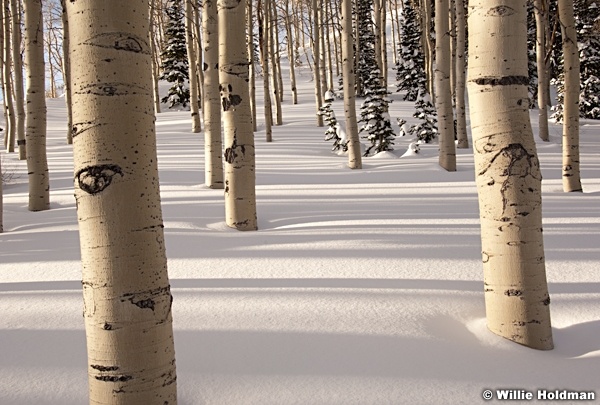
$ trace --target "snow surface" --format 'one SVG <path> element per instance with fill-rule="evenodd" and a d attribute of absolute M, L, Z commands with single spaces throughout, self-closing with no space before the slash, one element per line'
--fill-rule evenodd
<path fill-rule="evenodd" d="M 363 158 L 363 170 L 348 170 L 346 157 L 333 154 L 315 123 L 314 93 L 308 72 L 299 69 L 299 105 L 292 105 L 288 92 L 284 101 L 284 126 L 273 127 L 274 143 L 266 143 L 262 121 L 256 134 L 258 231 L 241 233 L 224 226 L 223 192 L 203 186 L 203 136 L 190 132 L 189 112 L 165 112 L 158 115 L 157 126 L 165 231 L 172 289 L 180 405 L 317 404 L 481 404 L 484 388 L 555 389 L 598 390 L 600 370 L 600 123 L 586 120 L 581 127 L 583 194 L 566 194 L 561 191 L 560 127 L 551 126 L 551 142 L 538 144 L 544 179 L 544 228 L 555 350 L 544 352 L 528 349 L 493 335 L 485 327 L 478 210 L 471 150 L 457 150 L 458 172 L 448 173 L 438 166 L 437 144 L 420 144 L 419 159 L 398 159 L 414 139 L 396 138 L 395 150 L 383 159 Z M 32 213 L 27 211 L 26 165 L 3 153 L 3 166 L 17 175 L 4 189 L 4 233 L 0 235 L 0 405 L 87 404 L 86 350 L 83 326 L 79 246 L 73 193 L 71 148 L 66 145 L 64 100 L 48 100 L 48 156 L 51 180 L 51 211 Z M 394 93 L 390 113 L 413 124 L 413 105 Z M 333 104 L 343 118 L 342 101 Z"/>

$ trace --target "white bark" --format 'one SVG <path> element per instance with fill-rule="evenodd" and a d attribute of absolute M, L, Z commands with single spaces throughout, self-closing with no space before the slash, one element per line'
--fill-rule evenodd
<path fill-rule="evenodd" d="M 454 139 L 454 120 L 453 115 L 450 72 L 451 61 L 450 46 L 449 24 L 448 15 L 449 5 L 448 0 L 436 0 L 435 26 L 436 38 L 435 101 L 438 119 L 439 143 L 439 165 L 448 171 L 456 171 L 456 149 Z"/>
<path fill-rule="evenodd" d="M 355 65 L 353 60 L 352 9 L 352 0 L 342 0 L 342 60 L 343 78 L 344 106 L 345 113 L 346 131 L 348 139 L 348 166 L 352 169 L 362 169 L 362 158 L 358 133 L 355 102 L 356 95 L 355 90 Z"/>
<path fill-rule="evenodd" d="M 562 170 L 563 188 L 564 192 L 581 192 L 582 188 L 580 176 L 579 127 L 579 103 L 580 81 L 580 66 L 573 6 L 573 0 L 558 0 L 558 7 L 562 37 L 562 44 L 564 59 L 565 90 L 564 95 L 562 148 L 563 146 L 563 165 Z"/>
<path fill-rule="evenodd" d="M 203 104 L 205 140 L 205 183 L 208 188 L 219 189 L 224 188 L 223 162 L 222 157 L 221 108 L 219 92 L 219 73 L 218 69 L 219 59 L 218 38 L 219 24 L 217 16 L 217 0 L 205 0 L 203 4 L 203 11 L 202 15 L 203 23 L 204 59 L 204 90 L 205 95 Z"/>
<path fill-rule="evenodd" d="M 519 0 L 470 0 L 469 5 L 469 72 L 468 87 L 477 185 L 479 197 L 487 327 L 493 332 L 510 340 L 537 349 L 549 349 L 553 348 L 549 306 L 550 300 L 547 289 L 542 231 L 541 176 L 528 110 L 528 77 L 526 43 L 526 3 Z"/>
<path fill-rule="evenodd" d="M 318 114 L 319 110 L 323 103 L 323 98 L 321 84 L 321 71 L 320 64 L 321 66 L 320 55 L 320 24 L 318 14 L 318 6 L 319 8 L 318 0 L 312 0 L 311 4 L 314 28 L 313 29 L 313 47 L 314 69 L 313 73 L 314 75 L 316 110 L 317 126 L 322 127 L 324 124 L 322 115 Z"/>
<path fill-rule="evenodd" d="M 467 133 L 465 100 L 466 74 L 465 66 L 466 34 L 466 20 L 464 4 L 464 0 L 455 0 L 456 16 L 456 87 L 454 93 L 455 97 L 456 119 L 457 123 L 456 128 L 457 143 L 456 147 L 462 149 L 470 147 Z"/>
<path fill-rule="evenodd" d="M 70 20 L 74 132 L 73 136 L 75 197 L 77 202 L 83 275 L 84 314 L 88 352 L 88 372 L 90 404 L 177 404 L 176 377 L 171 308 L 172 301 L 167 270 L 158 177 L 151 70 L 151 52 L 148 37 L 149 3 L 145 0 L 92 0 L 66 2 Z"/>
<path fill-rule="evenodd" d="M 273 123 L 272 112 L 272 107 L 269 80 L 270 69 L 269 66 L 268 49 L 269 47 L 268 22 L 270 18 L 269 8 L 270 0 L 259 0 L 259 8 L 262 4 L 262 20 L 259 20 L 259 38 L 261 62 L 263 73 L 263 92 L 264 108 L 265 130 L 266 142 L 272 142 L 272 127 Z"/>
<path fill-rule="evenodd" d="M 25 0 L 24 4 L 25 26 L 25 64 L 27 68 L 26 77 L 26 136 L 27 162 L 29 182 L 29 211 L 39 211 L 49 209 L 49 178 L 46 151 L 46 115 L 45 92 L 45 79 L 43 37 L 42 5 L 40 0 Z"/>
<path fill-rule="evenodd" d="M 68 17 L 66 9 L 66 0 L 61 0 L 61 5 L 62 9 L 61 15 L 63 36 L 62 40 L 63 60 L 63 74 L 64 88 L 65 102 L 67 113 L 67 144 L 72 144 L 72 130 L 73 126 L 72 115 L 72 106 L 71 97 L 72 99 L 70 80 L 70 60 L 69 55 L 70 51 L 69 49 L 70 45 L 69 38 L 69 26 Z"/>
<path fill-rule="evenodd" d="M 253 132 L 257 132 L 256 93 L 256 67 L 254 57 L 254 35 L 253 2 L 254 1 L 250 0 L 247 3 L 247 11 L 246 15 L 247 19 L 246 23 L 247 23 L 246 31 L 247 35 L 247 52 L 249 63 L 249 91 L 250 103 L 252 118 Z"/>
<path fill-rule="evenodd" d="M 248 87 L 248 59 L 245 45 L 246 35 L 245 30 L 236 28 L 245 26 L 245 3 L 235 0 L 219 0 L 217 4 L 219 23 L 219 74 L 224 135 L 225 153 L 225 200 L 226 224 L 230 227 L 243 231 L 256 230 L 257 226 L 255 184 L 255 152 Z"/>
<path fill-rule="evenodd" d="M 268 33 L 268 60 L 271 65 L 271 89 L 273 97 L 271 99 L 275 107 L 275 125 L 283 125 L 281 100 L 282 94 L 280 90 L 280 85 L 277 64 L 277 53 L 276 49 L 279 45 L 276 34 L 277 26 L 277 19 L 276 6 L 273 0 L 262 0 L 269 4 Z"/>
<path fill-rule="evenodd" d="M 198 133 L 201 131 L 201 124 L 199 110 L 198 79 L 196 69 L 196 56 L 193 38 L 193 26 L 194 24 L 192 0 L 184 0 L 185 27 L 186 39 L 186 46 L 188 59 L 189 73 L 190 101 L 190 105 L 192 124 L 192 133 Z"/>
<path fill-rule="evenodd" d="M 295 70 L 295 61 L 294 46 L 292 38 L 291 20 L 290 16 L 289 5 L 290 0 L 286 0 L 285 4 L 286 10 L 285 27 L 286 25 L 287 43 L 288 57 L 290 69 L 290 82 L 292 97 L 292 102 L 294 105 L 298 103 L 298 99 L 296 83 Z"/>
<path fill-rule="evenodd" d="M 21 52 L 22 35 L 21 32 L 21 18 L 20 13 L 19 0 L 10 0 L 12 29 L 12 43 L 14 74 L 14 87 L 16 110 L 16 133 L 19 156 L 19 160 L 26 160 L 25 130 L 25 100 L 23 88 L 23 66 Z"/>
<path fill-rule="evenodd" d="M 6 122 L 5 145 L 6 151 L 11 153 L 15 151 L 16 129 L 16 115 L 15 106 L 13 100 L 13 82 L 11 73 L 12 61 L 12 54 L 10 6 L 9 0 L 2 0 L 3 31 L 4 31 L 3 41 L 4 59 L 3 69 L 4 85 L 3 93 L 6 104 Z"/>

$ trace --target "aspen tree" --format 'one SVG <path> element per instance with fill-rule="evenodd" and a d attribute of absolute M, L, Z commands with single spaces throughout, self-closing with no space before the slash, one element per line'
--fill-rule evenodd
<path fill-rule="evenodd" d="M 312 14 L 314 27 L 313 30 L 313 46 L 314 72 L 314 79 L 315 93 L 317 126 L 322 127 L 324 124 L 322 115 L 318 114 L 319 110 L 323 103 L 323 98 L 321 82 L 320 40 L 320 24 L 318 14 L 319 7 L 318 0 L 311 0 Z"/>
<path fill-rule="evenodd" d="M 219 92 L 219 72 L 218 68 L 219 60 L 218 36 L 219 24 L 217 16 L 217 0 L 204 0 L 202 18 L 204 50 L 204 91 L 205 95 L 203 108 L 204 118 L 205 144 L 205 183 L 207 187 L 215 189 L 224 189 L 224 176 L 223 172 L 221 122 L 221 108 Z"/>
<path fill-rule="evenodd" d="M 46 210 L 50 208 L 49 197 L 49 177 L 46 153 L 46 114 L 45 91 L 45 81 L 42 7 L 41 0 L 24 0 L 25 30 L 24 40 L 25 44 L 26 86 L 26 133 L 27 163 L 29 182 L 29 211 L 35 211 Z"/>
<path fill-rule="evenodd" d="M 254 54 L 254 37 L 253 2 L 254 1 L 250 0 L 247 3 L 246 21 L 247 25 L 246 29 L 247 37 L 247 52 L 249 63 L 249 91 L 250 103 L 252 118 L 253 132 L 257 132 L 256 93 L 256 68 Z"/>
<path fill-rule="evenodd" d="M 292 102 L 294 105 L 298 103 L 295 70 L 295 61 L 294 44 L 292 40 L 292 30 L 291 25 L 292 25 L 290 16 L 289 5 L 290 0 L 285 0 L 285 22 L 287 38 L 287 43 L 288 57 L 290 69 L 290 82 L 292 97 Z"/>
<path fill-rule="evenodd" d="M 145 0 L 91 0 L 66 2 L 70 20 L 74 132 L 73 137 L 75 194 L 79 226 L 83 276 L 84 315 L 87 341 L 90 404 L 126 404 L 130 405 L 163 404 L 175 405 L 177 401 L 175 359 L 171 311 L 172 303 L 165 251 L 157 162 L 151 70 L 151 52 L 148 37 L 149 3 Z"/>
<path fill-rule="evenodd" d="M 435 101 L 438 119 L 439 143 L 439 165 L 448 171 L 456 171 L 456 152 L 454 138 L 454 132 L 452 98 L 450 84 L 450 65 L 451 61 L 450 48 L 449 23 L 448 16 L 449 4 L 448 0 L 436 0 L 435 26 L 436 38 Z"/>
<path fill-rule="evenodd" d="M 277 69 L 277 52 L 275 48 L 279 46 L 276 35 L 277 25 L 277 16 L 276 7 L 273 0 L 262 0 L 266 2 L 264 3 L 269 5 L 268 27 L 267 31 L 268 35 L 268 48 L 267 59 L 271 66 L 271 87 L 273 96 L 271 99 L 275 107 L 275 125 L 280 126 L 283 122 L 281 100 L 282 94 L 280 91 L 279 77 Z"/>
<path fill-rule="evenodd" d="M 202 106 L 205 95 L 203 85 L 204 81 L 203 62 L 203 55 L 201 43 L 202 42 L 201 27 L 202 26 L 200 8 L 198 1 L 194 1 L 192 8 L 193 17 L 194 41 L 193 39 L 194 50 L 196 58 L 194 62 L 196 66 L 197 81 L 197 91 L 199 103 L 199 106 Z"/>
<path fill-rule="evenodd" d="M 346 131 L 348 139 L 348 166 L 352 169 L 362 169 L 362 158 L 361 154 L 355 103 L 356 94 L 354 86 L 355 84 L 355 65 L 353 59 L 354 48 L 353 44 L 352 9 L 352 0 L 342 0 L 342 55 L 343 81 L 344 105 L 346 127 Z"/>
<path fill-rule="evenodd" d="M 545 350 L 553 347 L 542 233 L 541 176 L 528 110 L 528 78 L 526 36 L 526 2 L 518 0 L 470 0 L 469 5 L 469 70 L 468 85 L 476 177 L 479 199 L 487 326 L 494 333 L 525 346 Z"/>
<path fill-rule="evenodd" d="M 562 47 L 564 59 L 564 68 L 565 84 L 563 112 L 563 128 L 562 143 L 563 155 L 562 168 L 563 190 L 567 192 L 581 192 L 582 188 L 580 176 L 579 127 L 580 65 L 573 5 L 573 0 L 558 0 L 558 8 L 562 37 Z"/>
<path fill-rule="evenodd" d="M 11 153 L 15 151 L 16 129 L 16 117 L 15 104 L 13 98 L 13 82 L 11 73 L 12 61 L 11 22 L 9 0 L 2 0 L 2 15 L 4 36 L 3 37 L 4 60 L 3 69 L 4 84 L 3 93 L 6 105 L 6 120 L 5 145 L 6 151 Z"/>
<path fill-rule="evenodd" d="M 538 99 L 539 137 L 544 141 L 549 141 L 548 114 L 548 94 L 546 90 L 548 83 L 548 68 L 545 60 L 546 48 L 546 37 L 548 13 L 546 0 L 534 0 L 534 12 L 536 23 L 536 57 L 538 81 Z"/>
<path fill-rule="evenodd" d="M 71 92 L 70 75 L 70 60 L 69 55 L 70 51 L 69 32 L 69 24 L 66 6 L 66 0 L 61 0 L 61 11 L 62 33 L 62 41 L 63 63 L 62 68 L 64 87 L 65 104 L 67 112 L 67 144 L 72 144 L 72 129 L 73 125 L 72 118 L 72 104 L 71 100 L 72 96 Z"/>
<path fill-rule="evenodd" d="M 188 59 L 189 73 L 190 101 L 190 106 L 192 122 L 192 133 L 199 133 L 201 130 L 201 124 L 199 112 L 198 79 L 196 69 L 196 59 L 195 48 L 193 38 L 193 26 L 194 22 L 193 15 L 193 7 L 191 3 L 192 0 L 184 0 L 185 28 L 186 46 Z"/>
<path fill-rule="evenodd" d="M 266 142 L 272 142 L 272 127 L 273 123 L 272 112 L 272 106 L 269 82 L 269 76 L 270 72 L 268 54 L 269 54 L 268 33 L 268 22 L 270 14 L 269 9 L 270 0 L 258 0 L 258 26 L 259 40 L 261 64 L 263 73 L 263 92 L 264 108 L 265 130 Z"/>
<path fill-rule="evenodd" d="M 467 134 L 465 99 L 466 81 L 465 59 L 466 43 L 466 21 L 464 0 L 455 0 L 456 30 L 456 85 L 454 95 L 455 99 L 456 117 L 456 126 L 457 148 L 464 149 L 469 147 L 469 142 Z"/>
<path fill-rule="evenodd" d="M 251 119 L 248 85 L 248 61 L 245 44 L 246 36 L 245 30 L 239 28 L 245 25 L 245 4 L 237 0 L 218 0 L 217 5 L 219 24 L 219 75 L 225 147 L 225 200 L 226 222 L 228 226 L 241 231 L 257 230 L 255 183 L 255 150 Z"/>
<path fill-rule="evenodd" d="M 14 87 L 16 118 L 16 136 L 19 155 L 19 160 L 26 160 L 25 130 L 25 104 L 23 86 L 23 68 L 21 52 L 22 35 L 21 32 L 21 16 L 19 4 L 19 0 L 10 0 L 12 32 L 12 58 L 14 70 Z"/>
<path fill-rule="evenodd" d="M 160 52 L 157 37 L 160 30 L 157 26 L 156 9 L 156 0 L 150 0 L 150 16 L 149 39 L 151 48 L 152 68 L 153 93 L 154 109 L 156 114 L 161 113 L 159 87 L 160 65 L 161 63 L 159 59 Z"/>

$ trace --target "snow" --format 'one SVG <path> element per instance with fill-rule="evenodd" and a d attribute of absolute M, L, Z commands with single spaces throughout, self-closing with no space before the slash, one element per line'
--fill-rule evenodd
<path fill-rule="evenodd" d="M 485 327 L 478 212 L 472 150 L 457 150 L 458 172 L 449 173 L 438 167 L 437 145 L 421 144 L 418 159 L 386 159 L 412 148 L 409 137 L 396 138 L 397 153 L 363 160 L 363 170 L 348 170 L 347 158 L 330 152 L 314 117 L 314 96 L 309 71 L 299 69 L 299 105 L 292 105 L 288 95 L 284 101 L 284 126 L 273 127 L 274 143 L 266 143 L 262 121 L 256 134 L 258 231 L 241 233 L 224 226 L 223 191 L 203 187 L 203 139 L 190 131 L 189 111 L 168 111 L 158 115 L 157 129 L 166 243 L 174 301 L 173 309 L 180 404 L 312 404 L 476 404 L 486 388 L 597 390 L 600 371 L 600 221 L 600 179 L 598 121 L 581 121 L 583 194 L 564 194 L 561 189 L 560 127 L 551 126 L 551 142 L 538 144 L 543 175 L 544 231 L 555 349 L 548 352 L 533 351 L 493 335 Z M 26 164 L 3 152 L 3 167 L 15 171 L 15 178 L 4 189 L 4 232 L 0 237 L 0 405 L 71 405 L 87 403 L 86 347 L 83 327 L 78 238 L 73 190 L 71 149 L 66 143 L 64 100 L 48 100 L 48 156 L 51 180 L 51 211 L 27 212 Z M 406 119 L 411 126 L 414 105 L 394 93 L 389 115 Z M 342 102 L 333 104 L 343 118 Z M 537 118 L 532 111 L 532 124 L 537 128 Z"/>

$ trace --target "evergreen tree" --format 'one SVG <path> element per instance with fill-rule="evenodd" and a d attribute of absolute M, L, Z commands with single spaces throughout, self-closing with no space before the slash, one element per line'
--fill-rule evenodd
<path fill-rule="evenodd" d="M 437 123 L 437 113 L 429 95 L 425 89 L 423 83 L 423 87 L 415 103 L 416 110 L 412 117 L 418 118 L 420 122 L 411 126 L 408 131 L 409 135 L 415 136 L 420 141 L 427 143 L 429 143 L 436 138 L 438 134 Z"/>
<path fill-rule="evenodd" d="M 417 15 L 411 3 L 411 0 L 404 0 L 403 9 L 401 16 L 400 27 L 400 40 L 398 48 L 398 61 L 396 65 L 397 92 L 405 91 L 404 100 L 412 101 L 416 101 L 419 91 L 418 83 L 420 79 L 425 77 L 424 63 L 424 57 L 421 45 L 421 37 L 419 24 Z"/>
<path fill-rule="evenodd" d="M 368 133 L 362 137 L 368 139 L 371 144 L 365 151 L 364 156 L 381 152 L 393 150 L 392 146 L 395 135 L 391 127 L 389 114 L 387 113 L 388 109 L 389 101 L 387 97 L 390 93 L 381 85 L 380 70 L 374 69 L 365 84 L 366 90 L 366 97 L 361 108 L 361 117 L 359 121 L 362 125 L 359 130 L 359 133 L 364 132 Z"/>
<path fill-rule="evenodd" d="M 374 24 L 372 12 L 373 12 L 373 0 L 357 0 L 356 14 L 358 14 L 359 56 L 358 64 L 356 74 L 357 81 L 359 81 L 361 85 L 357 87 L 360 91 L 356 95 L 362 97 L 366 96 L 368 89 L 374 90 L 378 88 L 380 84 L 375 84 L 371 78 L 374 70 L 378 69 L 376 56 L 375 43 Z"/>
<path fill-rule="evenodd" d="M 580 63 L 580 101 L 579 105 L 581 117 L 591 119 L 600 119 L 600 39 L 597 26 L 600 19 L 600 7 L 596 2 L 589 0 L 574 0 L 574 7 Z M 564 84 L 564 75 L 562 71 L 563 61 L 562 51 L 558 50 L 554 54 L 558 56 L 553 59 L 558 73 L 550 82 L 556 87 L 557 95 L 557 104 L 551 108 L 554 112 L 551 117 L 557 122 L 562 122 L 563 118 Z"/>
<path fill-rule="evenodd" d="M 333 141 L 332 151 L 337 151 L 341 150 L 345 152 L 348 150 L 348 140 L 340 136 L 340 124 L 339 124 L 332 108 L 332 104 L 335 98 L 335 94 L 331 91 L 326 91 L 324 98 L 324 104 L 319 109 L 318 114 L 323 116 L 327 129 L 325 133 L 325 141 Z"/>
<path fill-rule="evenodd" d="M 529 101 L 529 108 L 535 108 L 537 103 L 538 85 L 536 50 L 536 26 L 533 2 L 527 2 L 527 41 L 528 63 L 528 71 L 529 83 L 528 87 Z"/>
<path fill-rule="evenodd" d="M 161 54 L 162 61 L 162 74 L 160 79 L 173 83 L 167 95 L 160 100 L 164 103 L 168 103 L 170 108 L 180 105 L 186 107 L 190 99 L 190 94 L 187 82 L 189 78 L 189 69 L 186 45 L 184 18 L 184 12 L 181 0 L 171 0 L 168 5 L 166 11 L 168 18 L 168 24 L 165 32 L 166 42 L 163 46 L 163 50 Z"/>

